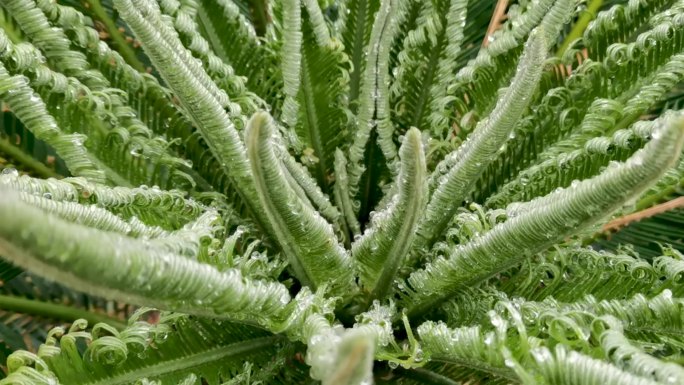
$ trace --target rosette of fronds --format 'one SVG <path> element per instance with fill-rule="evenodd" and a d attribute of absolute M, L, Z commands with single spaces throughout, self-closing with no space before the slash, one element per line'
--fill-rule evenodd
<path fill-rule="evenodd" d="M 677 111 L 684 74 L 684 2 L 672 0 L 589 1 L 363 0 L 330 1 L 98 0 L 59 3 L 49 0 L 4 0 L 0 2 L 0 94 L 2 105 L 0 148 L 6 167 L 0 176 L 0 331 L 6 346 L 25 347 L 8 355 L 1 385 L 112 384 L 447 384 L 472 383 L 573 384 L 684 384 L 684 263 L 679 240 L 658 215 L 683 223 L 680 194 L 683 178 L 684 112 Z M 643 237 L 664 241 L 656 248 L 643 246 Z M 69 322 L 48 331 L 46 324 Z"/>

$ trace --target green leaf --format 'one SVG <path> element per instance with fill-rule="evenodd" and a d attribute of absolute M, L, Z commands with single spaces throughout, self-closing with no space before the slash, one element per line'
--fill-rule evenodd
<path fill-rule="evenodd" d="M 450 5 L 446 18 L 445 37 L 445 46 L 437 64 L 434 80 L 430 88 L 428 115 L 426 116 L 428 124 L 432 133 L 444 137 L 449 130 L 448 118 L 451 112 L 447 107 L 450 101 L 447 92 L 454 80 L 452 75 L 458 67 L 458 61 L 463 53 L 463 46 L 465 38 L 464 31 L 467 25 L 464 21 L 468 18 L 468 2 L 460 0 L 453 0 Z"/>
<path fill-rule="evenodd" d="M 45 364 L 48 370 L 41 373 L 63 384 L 117 385 L 132 384 L 143 379 L 156 380 L 163 384 L 176 384 L 191 373 L 199 376 L 193 384 L 201 378 L 209 384 L 216 385 L 227 379 L 247 360 L 264 365 L 279 348 L 280 337 L 274 336 L 256 328 L 219 321 L 197 320 L 186 317 L 172 316 L 156 325 L 133 319 L 127 328 L 118 332 L 102 324 L 96 324 L 91 332 L 84 332 L 86 323 L 77 322 L 67 331 L 60 328 L 53 330 L 39 350 L 36 359 L 36 370 Z M 25 373 L 34 369 L 25 362 L 21 362 L 20 354 L 16 353 L 9 358 L 10 372 L 8 378 L 0 383 L 11 383 L 28 380 Z M 78 342 L 90 340 L 89 346 L 81 353 L 78 348 Z"/>
<path fill-rule="evenodd" d="M 604 217 L 619 207 L 627 200 L 636 196 L 656 180 L 678 159 L 684 139 L 684 120 L 680 114 L 662 119 L 653 135 L 653 140 L 643 149 L 631 157 L 627 162 L 611 167 L 596 177 L 530 202 L 518 209 L 519 214 L 465 245 L 456 247 L 447 258 L 440 258 L 428 264 L 424 269 L 416 271 L 409 277 L 408 282 L 411 288 L 405 301 L 409 315 L 416 316 L 448 297 L 453 293 L 507 268 L 529 255 L 543 250 L 555 243 Z"/>
<path fill-rule="evenodd" d="M 337 294 L 350 295 L 349 290 L 353 288 L 351 280 L 351 260 L 342 246 L 338 245 L 332 226 L 323 219 L 320 214 L 304 203 L 288 183 L 281 170 L 274 149 L 274 133 L 272 119 L 267 113 L 261 112 L 254 115 L 248 124 L 245 135 L 248 155 L 253 173 L 256 177 L 258 198 L 263 206 L 274 229 L 274 237 L 287 257 L 297 277 L 305 284 L 315 288 L 328 284 L 332 292 Z"/>
<path fill-rule="evenodd" d="M 447 363 L 465 368 L 453 378 L 474 370 L 502 379 L 518 380 L 523 383 L 564 383 L 580 384 L 601 379 L 613 384 L 627 383 L 648 384 L 680 381 L 684 375 L 680 366 L 669 362 L 669 358 L 660 356 L 658 348 L 652 349 L 640 339 L 650 334 L 650 340 L 676 340 L 667 325 L 678 325 L 682 320 L 677 309 L 682 300 L 673 298 L 670 292 L 666 291 L 651 300 L 639 295 L 627 300 L 597 301 L 590 296 L 571 304 L 560 302 L 550 299 L 543 302 L 530 302 L 522 299 L 497 301 L 481 322 L 475 325 L 450 328 L 443 323 L 427 322 L 418 327 L 421 345 L 430 361 Z M 613 365 L 594 357 L 606 357 Z M 472 379 L 482 378 L 481 374 Z"/>
<path fill-rule="evenodd" d="M 371 155 L 374 151 L 374 143 L 368 141 L 375 131 L 392 130 L 388 112 L 389 94 L 386 80 L 389 76 L 388 69 L 391 44 L 397 31 L 397 15 L 399 11 L 399 0 L 383 0 L 374 22 L 368 46 L 367 61 L 369 65 L 365 67 L 361 83 L 361 92 L 359 96 L 356 120 L 354 124 L 356 131 L 352 132 L 353 140 L 347 152 L 349 164 L 347 169 L 348 177 L 348 192 L 354 201 L 361 187 L 370 190 L 372 181 L 370 181 L 372 169 L 378 166 L 373 164 L 374 158 L 366 153 L 369 146 Z M 361 204 L 355 202 L 353 206 L 354 212 L 358 215 Z M 387 140 L 377 142 L 382 150 L 383 144 L 390 144 Z M 361 179 L 365 172 L 367 180 L 362 184 Z M 362 194 L 361 198 L 365 201 L 369 194 Z M 385 146 L 382 153 L 389 155 Z M 353 83 L 350 90 L 353 95 Z"/>
<path fill-rule="evenodd" d="M 228 64 L 222 61 L 210 48 L 209 42 L 200 34 L 200 28 L 197 22 L 198 4 L 190 0 L 182 4 L 172 3 L 160 3 L 162 14 L 171 16 L 174 20 L 173 27 L 178 33 L 180 40 L 194 58 L 200 59 L 207 73 L 216 85 L 238 104 L 240 109 L 230 105 L 229 112 L 237 127 L 242 128 L 246 120 L 246 116 L 250 115 L 265 104 L 261 99 L 246 90 L 245 79 L 235 75 L 235 70 Z"/>
<path fill-rule="evenodd" d="M 408 253 L 415 234 L 415 227 L 427 203 L 427 189 L 425 183 L 427 173 L 420 132 L 413 127 L 406 135 L 400 151 L 401 166 L 397 179 L 397 190 L 388 208 L 375 214 L 370 227 L 366 230 L 361 238 L 352 244 L 352 256 L 357 264 L 362 285 L 367 292 L 370 300 L 384 297 L 391 286 L 395 275 Z"/>
<path fill-rule="evenodd" d="M 46 180 L 34 178 L 25 175 L 21 176 L 9 172 L 0 174 L 0 185 L 38 197 L 42 197 L 55 202 L 67 202 L 96 205 L 129 220 L 134 216 L 145 224 L 171 230 L 179 229 L 190 220 L 198 217 L 206 208 L 201 204 L 193 200 L 186 199 L 185 193 L 175 190 L 169 191 L 143 186 L 138 188 L 112 187 L 91 183 L 83 178 L 73 177 L 59 180 L 51 178 Z"/>
<path fill-rule="evenodd" d="M 654 0 L 652 1 L 634 1 L 616 5 L 605 11 L 599 13 L 594 21 L 590 23 L 583 36 L 583 45 L 587 47 L 591 58 L 596 57 L 599 61 L 610 54 L 608 47 L 614 43 L 624 42 L 628 39 L 648 22 L 650 18 L 659 12 L 667 11 L 674 1 L 670 0 Z"/>
<path fill-rule="evenodd" d="M 430 178 L 430 186 L 434 189 L 424 216 L 421 220 L 417 231 L 419 236 L 416 240 L 416 249 L 428 246 L 443 233 L 448 222 L 474 186 L 474 181 L 483 173 L 507 139 L 512 129 L 527 107 L 533 94 L 536 90 L 542 71 L 542 64 L 547 52 L 544 31 L 538 30 L 531 34 L 520 62 L 516 76 L 490 116 L 479 124 L 476 130 L 464 145 L 439 164 L 437 170 Z"/>
<path fill-rule="evenodd" d="M 343 19 L 343 25 L 341 35 L 344 46 L 352 63 L 352 70 L 350 74 L 350 83 L 349 100 L 352 104 L 360 95 L 362 79 L 365 69 L 364 50 L 368 45 L 371 38 L 371 32 L 374 27 L 374 21 L 378 19 L 376 13 L 381 6 L 381 1 L 377 0 L 347 0 L 342 3 L 339 11 Z M 373 61 L 368 61 L 372 65 Z"/>
<path fill-rule="evenodd" d="M 207 86 L 213 84 L 200 65 L 189 57 L 189 53 L 185 50 L 168 26 L 162 23 L 158 10 L 146 0 L 136 0 L 137 6 L 127 0 L 118 0 L 114 2 L 122 15 L 142 42 L 144 48 L 169 85 L 179 98 L 187 113 L 198 128 L 214 156 L 218 159 L 221 167 L 230 178 L 232 183 L 251 213 L 264 229 L 269 227 L 264 211 L 260 208 L 255 187 L 255 177 L 251 175 L 243 144 L 238 133 L 223 108 L 228 101 L 225 92 L 217 89 L 217 85 Z M 164 31 L 161 35 L 157 30 Z"/>
<path fill-rule="evenodd" d="M 248 72 L 242 72 L 250 69 L 246 64 L 249 58 L 253 59 L 263 54 L 253 26 L 248 21 L 235 2 L 226 0 L 212 1 L 200 0 L 198 4 L 197 13 L 198 23 L 213 51 L 225 62 L 233 66 L 239 75 L 251 77 Z"/>
<path fill-rule="evenodd" d="M 254 321 L 279 311 L 290 298 L 286 290 L 281 284 L 253 281 L 245 278 L 235 270 L 220 272 L 215 268 L 152 246 L 143 240 L 103 231 L 68 222 L 46 213 L 21 201 L 15 193 L 4 189 L 0 210 L 3 217 L 13 217 L 17 220 L 0 224 L 0 251 L 2 255 L 19 266 L 42 276 L 48 276 L 71 288 L 122 301 L 142 305 L 182 309 L 187 313 L 239 318 Z M 76 235 L 85 239 L 89 242 L 77 242 Z M 13 236 L 19 231 L 20 237 Z"/>
<path fill-rule="evenodd" d="M 670 16 L 654 27 L 644 31 L 627 44 L 611 45 L 610 54 L 601 61 L 583 60 L 562 85 L 552 89 L 538 101 L 537 109 L 519 123 L 505 149 L 482 176 L 474 200 L 483 200 L 522 170 L 559 153 L 581 148 L 590 139 L 596 136 L 611 135 L 616 131 L 628 127 L 641 117 L 683 79 L 681 49 L 681 38 L 670 39 L 670 32 L 677 33 L 682 31 L 674 27 L 675 20 L 682 15 L 682 9 L 674 9 Z M 635 55 L 634 51 L 644 53 Z"/>
<path fill-rule="evenodd" d="M 151 139 L 152 133 L 137 117 L 133 109 L 127 105 L 119 92 L 107 87 L 109 82 L 100 71 L 92 71 L 91 75 L 70 79 L 45 64 L 45 60 L 57 57 L 74 57 L 73 61 L 54 64 L 57 69 L 65 71 L 72 65 L 80 68 L 85 65 L 75 58 L 88 59 L 78 50 L 60 52 L 58 48 L 41 52 L 32 45 L 25 43 L 14 45 L 3 36 L 3 51 L 2 60 L 9 71 L 27 76 L 29 86 L 35 90 L 32 99 L 39 104 L 41 98 L 46 104 L 47 110 L 62 130 L 75 134 L 85 134 L 72 140 L 75 144 L 81 143 L 88 151 L 91 162 L 97 163 L 100 172 L 104 172 L 108 181 L 121 185 L 141 184 L 146 183 L 165 186 L 173 184 L 179 186 L 191 178 L 179 169 L 186 167 L 185 162 L 167 153 L 168 144 L 161 138 Z M 79 37 L 78 44 L 89 48 L 86 52 L 107 63 L 105 68 L 112 66 L 105 56 L 123 69 L 123 78 L 143 82 L 143 77 L 124 63 L 118 54 L 113 55 L 106 45 L 102 44 L 103 56 L 97 48 L 97 34 L 95 30 L 84 25 L 83 15 L 66 7 L 67 12 L 57 20 L 68 26 L 68 32 L 76 32 Z M 19 19 L 30 32 L 29 37 L 42 47 L 40 31 L 50 24 L 42 9 L 30 7 L 30 3 L 18 5 L 11 3 L 24 17 Z M 50 3 L 41 3 L 47 14 L 53 15 L 64 9 Z M 65 35 L 67 31 L 56 28 L 56 37 Z M 33 12 L 34 17 L 25 17 Z"/>
<path fill-rule="evenodd" d="M 297 122 L 297 112 L 299 109 L 299 104 L 296 99 L 299 92 L 301 78 L 302 42 L 303 35 L 302 30 L 301 7 L 300 0 L 283 0 L 283 12 L 285 16 L 283 20 L 282 69 L 284 86 L 282 91 L 285 95 L 285 100 L 282 109 L 282 113 L 281 120 L 288 126 L 294 127 Z"/>
<path fill-rule="evenodd" d="M 496 31 L 489 39 L 491 43 L 479 51 L 476 58 L 472 60 L 464 67 L 460 68 L 456 76 L 456 82 L 447 93 L 463 103 L 455 106 L 463 115 L 470 111 L 477 115 L 483 115 L 492 109 L 497 101 L 497 90 L 506 85 L 513 74 L 513 70 L 519 61 L 523 43 L 534 28 L 540 25 L 544 28 L 546 37 L 545 42 L 548 50 L 554 41 L 553 34 L 569 19 L 575 0 L 567 0 L 556 2 L 549 0 L 544 0 L 528 4 L 522 13 L 516 17 L 515 22 L 510 21 L 510 28 L 503 28 Z"/>
<path fill-rule="evenodd" d="M 393 108 L 396 113 L 395 119 L 403 131 L 412 126 L 437 132 L 443 130 L 434 127 L 435 122 L 428 118 L 438 109 L 440 113 L 449 113 L 443 110 L 446 104 L 443 100 L 450 85 L 453 81 L 453 75 L 456 71 L 457 62 L 464 36 L 463 31 L 468 1 L 456 0 L 455 1 L 423 2 L 414 30 L 409 31 L 403 42 L 403 49 L 398 55 L 398 66 L 393 69 L 394 79 L 391 90 Z"/>
<path fill-rule="evenodd" d="M 100 183 L 104 182 L 104 172 L 94 165 L 94 160 L 83 146 L 84 135 L 70 134 L 64 135 L 58 126 L 53 116 L 49 114 L 44 103 L 33 91 L 24 77 L 11 76 L 4 66 L 0 63 L 0 95 L 7 103 L 14 113 L 22 122 L 38 139 L 42 140 L 53 147 L 57 153 L 65 162 L 70 171 L 75 175 L 82 176 Z"/>
<path fill-rule="evenodd" d="M 301 61 L 300 87 L 297 99 L 300 106 L 295 130 L 300 141 L 303 152 L 300 156 L 301 163 L 307 165 L 324 191 L 329 191 L 333 166 L 333 155 L 336 148 L 344 148 L 349 139 L 347 109 L 344 99 L 348 90 L 347 58 L 339 41 L 328 38 L 322 45 L 314 33 L 317 27 L 313 16 L 303 17 L 303 39 Z"/>
<path fill-rule="evenodd" d="M 575 180 L 582 180 L 595 175 L 612 161 L 624 161 L 643 145 L 648 139 L 654 126 L 654 122 L 639 122 L 628 129 L 616 131 L 611 137 L 600 136 L 589 139 L 581 149 L 567 148 L 563 151 L 559 148 L 556 154 L 549 154 L 545 160 L 520 172 L 516 178 L 502 186 L 497 193 L 488 198 L 486 205 L 490 207 L 506 207 L 508 203 L 530 200 L 538 196 L 542 196 L 552 192 L 555 188 L 568 186 Z M 610 118 L 606 119 L 604 114 L 605 125 L 617 123 Z"/>

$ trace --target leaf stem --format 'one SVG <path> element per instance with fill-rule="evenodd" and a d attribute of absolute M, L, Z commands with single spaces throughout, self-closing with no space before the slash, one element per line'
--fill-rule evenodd
<path fill-rule="evenodd" d="M 129 45 L 123 35 L 118 29 L 115 23 L 104 8 L 99 0 L 88 0 L 90 8 L 97 19 L 102 22 L 106 30 L 114 43 L 115 47 L 119 53 L 129 65 L 139 72 L 144 72 L 145 68 L 138 59 L 133 49 Z"/>
<path fill-rule="evenodd" d="M 78 319 L 86 319 L 91 325 L 100 322 L 108 324 L 120 330 L 124 328 L 126 324 L 122 321 L 107 315 L 92 312 L 70 306 L 18 297 L 14 296 L 0 295 L 0 309 L 33 315 L 47 317 L 67 321 L 74 321 Z"/>
<path fill-rule="evenodd" d="M 494 12 L 483 41 L 482 45 L 486 48 L 489 44 L 489 39 L 500 27 L 504 20 L 506 16 L 506 11 L 509 4 L 509 0 L 498 0 L 498 1 L 495 7 Z"/>
<path fill-rule="evenodd" d="M 53 170 L 49 168 L 44 164 L 31 156 L 27 154 L 17 147 L 13 145 L 7 139 L 0 139 L 0 153 L 3 153 L 7 155 L 15 161 L 34 172 L 38 176 L 45 178 L 61 178 L 61 176 Z"/>
<path fill-rule="evenodd" d="M 619 230 L 633 223 L 676 209 L 684 207 L 684 197 L 680 197 L 661 204 L 626 215 L 622 216 L 611 221 L 604 225 L 601 232 L 610 232 Z"/>
<path fill-rule="evenodd" d="M 598 11 L 603 4 L 603 0 L 593 0 L 588 6 L 571 31 L 566 37 L 558 50 L 556 54 L 559 58 L 563 55 L 573 41 L 581 37 L 589 24 L 595 17 Z"/>

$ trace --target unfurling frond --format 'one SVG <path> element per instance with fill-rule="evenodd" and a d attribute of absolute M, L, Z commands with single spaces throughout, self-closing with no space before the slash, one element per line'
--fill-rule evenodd
<path fill-rule="evenodd" d="M 282 63 L 282 69 L 284 85 L 283 90 L 285 94 L 285 100 L 282 109 L 282 119 L 284 123 L 290 126 L 295 126 L 299 107 L 296 99 L 299 91 L 301 74 L 300 72 L 302 37 L 302 30 L 301 7 L 300 0 L 283 0 L 283 12 L 286 16 L 283 21 L 283 47 L 284 53 Z"/>
<path fill-rule="evenodd" d="M 544 31 L 538 30 L 531 34 L 513 82 L 495 108 L 491 116 L 482 122 L 464 145 L 437 166 L 437 171 L 431 176 L 430 184 L 434 191 L 431 196 L 426 212 L 418 227 L 419 236 L 416 243 L 419 248 L 429 244 L 442 234 L 448 222 L 473 187 L 473 183 L 485 169 L 507 139 L 513 127 L 528 105 L 532 96 L 536 89 L 542 72 L 542 64 L 547 53 Z"/>
<path fill-rule="evenodd" d="M 219 161 L 221 166 L 232 179 L 234 188 L 240 193 L 251 212 L 264 227 L 267 223 L 263 210 L 259 208 L 254 180 L 251 174 L 245 153 L 245 148 L 238 133 L 223 108 L 228 101 L 226 93 L 215 86 L 207 86 L 211 81 L 200 65 L 191 58 L 176 36 L 161 20 L 157 6 L 146 0 L 136 0 L 135 4 L 128 0 L 118 0 L 114 3 L 140 39 L 149 56 L 171 88 L 175 92 L 189 117 L 197 126 L 212 152 Z"/>
<path fill-rule="evenodd" d="M 345 329 L 337 325 L 333 326 L 319 314 L 314 313 L 310 315 L 303 330 L 303 336 L 308 343 L 307 360 L 312 367 L 312 378 L 321 379 L 323 384 L 330 385 L 344 384 L 355 385 L 362 385 L 372 379 L 372 358 L 377 348 L 388 345 L 393 339 L 390 319 L 394 315 L 395 309 L 391 307 L 382 307 L 376 303 L 370 311 L 360 314 L 357 322 L 352 329 Z M 334 348 L 329 348 L 334 341 Z"/>
<path fill-rule="evenodd" d="M 500 289 L 512 297 L 521 297 L 533 300 L 542 300 L 550 296 L 560 301 L 569 302 L 576 301 L 589 294 L 600 300 L 607 299 L 615 299 L 638 294 L 655 295 L 667 290 L 678 296 L 684 289 L 683 284 L 676 279 L 684 267 L 684 262 L 675 257 L 664 255 L 655 258 L 651 263 L 630 255 L 625 251 L 613 254 L 606 252 L 582 248 L 574 249 L 552 251 L 543 257 L 534 258 L 521 265 L 515 276 L 503 273 L 511 278 L 501 285 Z M 571 291 L 563 287 L 569 282 L 574 283 Z"/>
<path fill-rule="evenodd" d="M 146 224 L 161 227 L 167 229 L 176 229 L 189 220 L 195 218 L 205 210 L 203 205 L 191 199 L 186 199 L 184 192 L 162 190 L 155 186 L 151 188 L 144 185 L 138 188 L 114 187 L 109 187 L 89 182 L 83 178 L 65 178 L 61 180 L 51 179 L 43 180 L 19 175 L 9 172 L 0 175 L 0 185 L 19 191 L 49 199 L 58 202 L 71 202 L 96 205 L 127 218 L 135 216 Z"/>
<path fill-rule="evenodd" d="M 585 384 L 594 381 L 613 384 L 643 384 L 676 383 L 684 379 L 684 372 L 680 366 L 672 363 L 634 341 L 642 328 L 652 322 L 652 333 L 668 340 L 668 331 L 660 328 L 662 324 L 658 317 L 673 316 L 681 301 L 672 299 L 670 292 L 649 300 L 638 296 L 628 300 L 597 302 L 589 296 L 575 305 L 566 305 L 552 301 L 534 302 L 499 300 L 480 325 L 450 328 L 443 323 L 426 322 L 417 328 L 424 353 L 435 361 L 449 363 L 463 368 L 464 379 L 481 372 L 500 379 L 525 383 Z M 613 365 L 595 358 L 596 354 L 606 357 Z M 681 322 L 681 317 L 675 316 L 668 323 Z M 628 311 L 632 317 L 621 318 Z"/>
<path fill-rule="evenodd" d="M 336 181 L 334 187 L 334 194 L 336 203 L 342 212 L 345 220 L 352 234 L 356 235 L 360 233 L 360 226 L 354 208 L 353 198 L 349 196 L 349 180 L 346 168 L 348 164 L 343 152 L 339 149 L 336 149 L 335 154 L 335 159 L 334 168 Z"/>
<path fill-rule="evenodd" d="M 611 161 L 624 161 L 637 150 L 642 147 L 649 137 L 654 126 L 653 122 L 639 122 L 628 129 L 616 131 L 612 137 L 595 137 L 587 141 L 581 149 L 566 148 L 558 149 L 556 154 L 550 155 L 542 162 L 530 167 L 522 172 L 513 180 L 501 187 L 498 193 L 491 196 L 487 201 L 487 205 L 491 207 L 504 207 L 513 202 L 527 201 L 547 194 L 557 187 L 567 187 L 575 180 L 583 180 L 596 174 Z M 606 123 L 610 123 L 612 119 L 608 118 Z"/>
<path fill-rule="evenodd" d="M 456 76 L 456 82 L 448 92 L 453 95 L 465 105 L 456 105 L 457 110 L 463 110 L 466 103 L 471 107 L 472 112 L 479 115 L 484 114 L 491 110 L 496 102 L 498 90 L 506 85 L 506 80 L 510 78 L 514 67 L 518 61 L 523 42 L 535 27 L 539 25 L 545 29 L 543 38 L 548 49 L 554 41 L 554 33 L 564 24 L 568 21 L 572 14 L 571 10 L 577 0 L 542 0 L 528 5 L 522 14 L 516 17 L 509 27 L 498 30 L 489 38 L 490 44 L 479 52 L 476 58 L 459 70 Z"/>
<path fill-rule="evenodd" d="M 352 244 L 352 256 L 358 264 L 362 284 L 368 293 L 370 299 L 382 298 L 390 288 L 397 270 L 403 262 L 409 251 L 415 235 L 415 227 L 425 208 L 427 195 L 425 158 L 422 147 L 420 132 L 413 127 L 406 135 L 400 151 L 401 166 L 397 179 L 397 191 L 388 208 L 381 212 L 375 214 L 370 227 L 366 231 L 361 238 Z"/>
<path fill-rule="evenodd" d="M 277 148 L 278 154 L 282 161 L 284 167 L 292 178 L 296 186 L 301 189 L 306 199 L 310 201 L 314 208 L 339 231 L 345 227 L 342 224 L 344 220 L 337 207 L 332 204 L 329 197 L 325 195 L 316 181 L 308 172 L 304 166 L 299 163 L 283 148 Z"/>
<path fill-rule="evenodd" d="M 641 117 L 653 103 L 666 96 L 666 89 L 684 79 L 681 54 L 683 48 L 682 29 L 674 27 L 684 21 L 684 14 L 681 9 L 662 12 L 671 16 L 653 28 L 647 28 L 631 42 L 611 45 L 610 55 L 599 60 L 592 56 L 578 64 L 560 86 L 551 89 L 539 101 L 537 108 L 517 125 L 504 150 L 481 177 L 476 199 L 483 198 L 496 191 L 527 167 L 556 156 L 560 153 L 580 149 L 588 140 L 598 136 L 610 136 L 619 130 L 627 128 Z"/>
<path fill-rule="evenodd" d="M 14 112 L 31 131 L 38 138 L 53 146 L 65 162 L 72 173 L 85 177 L 95 182 L 104 182 L 105 178 L 104 172 L 96 167 L 83 144 L 86 137 L 81 134 L 64 134 L 59 128 L 54 118 L 48 112 L 40 97 L 36 95 L 27 83 L 26 78 L 21 76 L 11 76 L 0 63 L 0 90 L 2 97 Z"/>
<path fill-rule="evenodd" d="M 245 137 L 252 174 L 256 176 L 256 189 L 263 208 L 273 228 L 273 235 L 288 258 L 297 277 L 308 285 L 316 287 L 329 283 L 331 290 L 335 293 L 349 295 L 344 291 L 352 289 L 351 261 L 343 247 L 338 244 L 332 226 L 309 206 L 305 204 L 288 183 L 276 157 L 274 149 L 274 135 L 273 123 L 269 114 L 261 112 L 254 115 L 247 126 Z"/>
<path fill-rule="evenodd" d="M 442 301 L 454 292 L 505 269 L 530 254 L 543 250 L 577 229 L 591 224 L 615 210 L 627 200 L 636 196 L 678 159 L 684 139 L 684 120 L 680 114 L 663 120 L 653 134 L 653 139 L 645 148 L 634 155 L 623 164 L 615 165 L 596 177 L 579 183 L 567 189 L 552 193 L 527 204 L 524 211 L 467 244 L 454 249 L 448 257 L 441 257 L 430 263 L 424 269 L 414 272 L 408 280 L 410 293 L 405 301 L 411 315 L 416 316 L 435 304 Z"/>
<path fill-rule="evenodd" d="M 383 0 L 377 13 L 370 38 L 368 56 L 367 60 L 368 64 L 365 68 L 360 82 L 362 91 L 359 97 L 356 120 L 356 134 L 348 151 L 349 164 L 348 169 L 349 180 L 348 187 L 350 196 L 354 199 L 358 191 L 360 180 L 366 168 L 364 164 L 364 154 L 373 130 L 382 130 L 378 127 L 382 121 L 386 124 L 390 123 L 386 116 L 380 116 L 382 110 L 386 113 L 388 97 L 387 83 L 390 47 L 397 29 L 396 15 L 398 11 L 398 0 Z M 358 213 L 356 206 L 354 211 Z"/>
<path fill-rule="evenodd" d="M 163 316 L 158 324 L 151 324 L 135 318 L 145 315 L 143 311 L 134 315 L 126 328 L 119 332 L 103 324 L 95 324 L 91 332 L 85 332 L 87 322 L 76 321 L 70 329 L 56 328 L 49 333 L 45 344 L 41 345 L 36 356 L 31 357 L 11 356 L 8 361 L 10 372 L 6 379 L 0 380 L 0 384 L 12 384 L 35 380 L 36 376 L 44 376 L 48 379 L 46 383 L 59 384 L 130 384 L 136 379 L 144 378 L 166 384 L 176 384 L 187 377 L 199 375 L 213 383 L 218 383 L 219 379 L 229 377 L 245 360 L 262 365 L 276 353 L 285 341 L 258 328 L 224 322 L 218 323 L 170 314 Z M 85 342 L 90 346 L 84 351 L 79 351 L 79 345 Z M 173 367 L 173 371 L 165 370 L 168 366 Z"/>
<path fill-rule="evenodd" d="M 245 278 L 235 270 L 220 272 L 213 267 L 169 252 L 146 241 L 110 232 L 105 232 L 57 218 L 23 202 L 17 194 L 3 189 L 3 199 L 0 203 L 0 212 L 3 218 L 17 218 L 12 222 L 3 221 L 0 230 L 0 246 L 3 256 L 20 266 L 39 274 L 56 278 L 65 284 L 76 289 L 141 305 L 154 306 L 164 309 L 178 308 L 190 313 L 256 321 L 280 310 L 290 298 L 285 287 L 279 284 L 254 281 Z M 82 243 L 75 241 L 71 234 L 81 234 Z M 22 237 L 12 237 L 17 230 Z"/>

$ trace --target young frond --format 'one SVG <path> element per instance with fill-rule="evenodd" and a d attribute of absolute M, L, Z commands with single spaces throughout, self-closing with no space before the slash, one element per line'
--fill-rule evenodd
<path fill-rule="evenodd" d="M 467 244 L 454 249 L 448 257 L 441 257 L 430 263 L 424 268 L 415 272 L 408 278 L 409 294 L 404 300 L 410 315 L 417 316 L 459 290 L 508 268 L 526 256 L 541 251 L 581 228 L 592 224 L 597 220 L 611 213 L 627 199 L 635 197 L 657 178 L 678 159 L 684 143 L 684 119 L 680 114 L 661 121 L 652 135 L 654 139 L 624 163 L 614 165 L 598 176 L 575 184 L 569 188 L 555 192 L 526 204 L 524 211 Z"/>
<path fill-rule="evenodd" d="M 350 259 L 343 247 L 339 245 L 331 225 L 299 197 L 285 179 L 284 174 L 277 160 L 273 142 L 277 139 L 271 118 L 267 113 L 257 113 L 252 117 L 247 126 L 245 134 L 247 153 L 256 183 L 257 194 L 273 228 L 273 235 L 289 259 L 290 265 L 302 282 L 315 288 L 329 282 L 332 292 L 342 294 L 353 288 Z"/>
<path fill-rule="evenodd" d="M 3 199 L 0 203 L 0 212 L 3 218 L 17 218 L 12 222 L 3 221 L 0 231 L 1 249 L 3 256 L 19 266 L 54 277 L 71 287 L 98 295 L 140 305 L 155 306 L 164 309 L 182 308 L 189 313 L 249 320 L 253 322 L 276 312 L 289 301 L 289 295 L 283 285 L 249 280 L 235 270 L 220 272 L 211 266 L 197 262 L 184 256 L 174 254 L 152 241 L 100 230 L 43 212 L 40 208 L 22 201 L 20 195 L 3 189 Z M 101 221 L 112 217 L 105 217 L 106 210 L 94 212 L 93 221 Z M 86 242 L 76 242 L 72 234 L 79 234 Z M 16 232 L 20 233 L 19 237 L 11 236 Z"/>
<path fill-rule="evenodd" d="M 450 328 L 443 323 L 426 322 L 417 328 L 425 354 L 435 361 L 450 363 L 495 377 L 527 383 L 582 384 L 600 381 L 613 384 L 643 384 L 676 383 L 683 380 L 684 372 L 680 366 L 656 355 L 632 340 L 639 327 L 659 316 L 664 316 L 676 308 L 679 302 L 671 299 L 671 293 L 667 292 L 649 301 L 639 296 L 628 300 L 598 303 L 589 297 L 576 307 L 563 305 L 552 301 L 533 303 L 503 300 L 497 302 L 493 309 L 488 312 L 485 321 L 478 325 Z M 631 312 L 634 317 L 642 317 L 635 323 L 630 323 L 627 319 L 619 318 L 620 312 Z M 594 357 L 604 356 L 615 366 Z M 656 320 L 653 329 L 658 330 Z"/>
<path fill-rule="evenodd" d="M 415 227 L 425 208 L 427 200 L 427 189 L 425 183 L 427 172 L 420 134 L 414 127 L 406 135 L 400 151 L 401 166 L 398 176 L 399 185 L 390 205 L 386 210 L 375 214 L 370 227 L 366 231 L 363 236 L 352 244 L 352 256 L 358 265 L 360 279 L 364 288 L 369 294 L 370 299 L 383 298 L 391 286 L 396 272 L 409 252 L 415 233 Z"/>
<path fill-rule="evenodd" d="M 243 143 L 234 125 L 223 108 L 228 103 L 228 97 L 225 92 L 207 84 L 213 84 L 206 73 L 198 63 L 189 57 L 189 55 L 169 26 L 163 24 L 158 7 L 149 1 L 141 0 L 134 4 L 127 0 L 115 1 L 117 7 L 139 37 L 150 58 L 157 67 L 170 87 L 175 92 L 189 117 L 196 124 L 214 156 L 219 160 L 221 166 L 232 179 L 232 187 L 236 189 L 260 224 L 265 227 L 267 222 L 256 200 L 255 182 L 250 172 Z"/>
<path fill-rule="evenodd" d="M 508 137 L 514 125 L 523 113 L 537 87 L 542 71 L 542 64 L 547 51 L 543 29 L 531 33 L 514 79 L 490 116 L 479 124 L 469 141 L 439 164 L 436 171 L 430 178 L 430 185 L 433 190 L 425 215 L 418 226 L 419 237 L 415 247 L 420 248 L 430 243 L 440 236 L 456 210 L 465 199 L 473 186 L 473 183 L 485 169 Z"/>
<path fill-rule="evenodd" d="M 223 378 L 228 378 L 239 369 L 244 361 L 262 365 L 275 353 L 286 346 L 286 341 L 257 328 L 226 322 L 214 322 L 170 314 L 163 315 L 159 323 L 151 324 L 142 320 L 136 320 L 144 315 L 144 311 L 140 311 L 131 318 L 125 330 L 117 331 L 104 324 L 93 325 L 92 331 L 86 332 L 87 322 L 77 321 L 67 330 L 58 327 L 50 332 L 45 343 L 34 356 L 24 358 L 33 361 L 30 366 L 26 366 L 31 361 L 17 362 L 22 358 L 15 356 L 8 363 L 12 369 L 24 369 L 11 372 L 7 378 L 0 381 L 3 385 L 31 381 L 37 376 L 45 376 L 50 384 L 129 384 L 134 379 L 150 378 L 164 384 L 171 383 L 175 384 L 189 376 L 200 376 L 214 383 Z M 79 352 L 79 343 L 88 342 L 88 349 Z M 172 372 L 167 367 L 174 367 Z"/>

